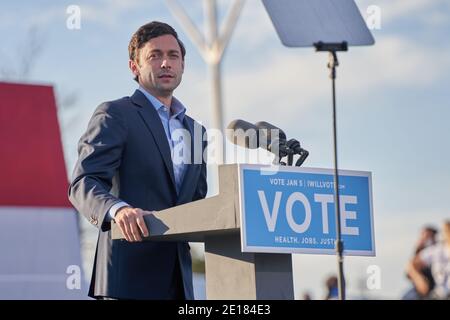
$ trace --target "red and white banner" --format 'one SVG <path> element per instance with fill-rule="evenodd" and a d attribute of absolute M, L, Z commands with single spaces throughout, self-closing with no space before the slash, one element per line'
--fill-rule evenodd
<path fill-rule="evenodd" d="M 86 296 L 85 284 L 81 272 L 80 244 L 77 217 L 67 198 L 68 179 L 66 172 L 54 94 L 51 86 L 5 83 L 0 82 L 0 299 L 78 299 Z"/>

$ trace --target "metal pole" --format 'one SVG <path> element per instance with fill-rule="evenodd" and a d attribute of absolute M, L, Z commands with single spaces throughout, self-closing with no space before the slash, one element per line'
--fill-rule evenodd
<path fill-rule="evenodd" d="M 209 70 L 210 76 L 212 80 L 211 84 L 212 92 L 211 91 L 213 106 L 213 127 L 219 130 L 224 134 L 223 113 L 223 104 L 221 76 L 221 61 L 209 64 Z"/>
<path fill-rule="evenodd" d="M 335 85 L 336 73 L 336 68 L 339 64 L 338 63 L 337 56 L 335 51 L 330 51 L 329 56 L 330 60 L 328 66 L 330 69 L 330 77 L 332 81 L 333 127 L 333 137 L 334 159 L 334 180 L 335 184 L 334 189 L 336 225 L 336 247 L 338 267 L 338 279 L 339 299 L 344 301 L 346 297 L 345 292 L 345 282 L 343 268 L 343 251 L 344 249 L 341 234 L 340 207 L 339 190 L 338 159 L 337 154 L 337 126 L 336 103 Z"/>
<path fill-rule="evenodd" d="M 212 127 L 224 133 L 223 116 L 222 90 L 221 79 L 221 56 L 219 51 L 220 47 L 220 43 L 218 35 L 217 20 L 217 5 L 216 0 L 204 0 L 205 17 L 206 25 L 206 39 L 209 46 L 209 57 L 208 62 L 209 76 L 211 80 L 211 95 L 213 112 L 212 113 Z M 217 164 L 223 164 L 223 148 L 218 148 L 217 160 Z"/>

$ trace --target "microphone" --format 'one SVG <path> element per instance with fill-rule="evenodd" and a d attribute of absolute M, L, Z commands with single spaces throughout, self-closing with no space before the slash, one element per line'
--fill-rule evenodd
<path fill-rule="evenodd" d="M 267 138 L 264 142 L 263 140 L 261 144 L 266 143 L 266 145 L 260 145 L 264 148 L 281 158 L 287 155 L 289 151 L 286 144 L 286 135 L 283 130 L 267 122 L 263 121 L 260 121 L 254 124 L 260 131 L 264 132 Z"/>
<path fill-rule="evenodd" d="M 283 130 L 269 123 L 264 121 L 259 122 L 255 123 L 255 126 L 260 129 L 266 129 L 268 133 L 267 132 L 268 137 L 272 138 L 271 137 L 272 130 L 278 130 L 279 136 L 279 141 L 278 143 L 280 151 L 280 158 L 287 156 L 288 165 L 292 165 L 294 155 L 297 154 L 300 156 L 295 165 L 297 166 L 301 166 L 308 156 L 309 152 L 301 147 L 300 142 L 295 139 L 291 139 L 288 141 L 286 141 L 286 135 Z M 271 143 L 274 144 L 275 141 Z"/>
<path fill-rule="evenodd" d="M 286 163 L 280 161 L 283 157 L 288 156 L 288 164 L 292 165 L 294 155 L 297 154 L 300 156 L 296 163 L 296 166 L 300 166 L 305 161 L 309 154 L 309 152 L 301 148 L 299 141 L 291 138 L 288 142 L 286 136 L 283 130 L 265 121 L 259 121 L 254 125 L 246 121 L 238 119 L 229 123 L 227 127 L 226 134 L 228 140 L 237 145 L 245 148 L 252 149 L 263 148 L 275 154 L 274 164 L 278 162 L 282 165 L 286 165 Z"/>
<path fill-rule="evenodd" d="M 275 154 L 278 159 L 287 155 L 286 136 L 282 130 L 265 122 L 258 122 L 259 127 L 241 119 L 238 119 L 231 122 L 227 127 L 226 134 L 228 139 L 233 143 L 242 147 L 252 149 L 263 148 Z M 271 130 L 277 130 L 276 133 Z"/>
<path fill-rule="evenodd" d="M 248 122 L 243 120 L 238 119 L 229 123 L 227 127 L 226 134 L 227 138 L 233 143 L 242 147 L 252 149 L 257 149 L 260 145 L 260 140 L 266 140 L 265 137 L 261 137 L 260 134 L 263 134 L 263 132 L 259 132 L 258 128 L 254 125 Z"/>
<path fill-rule="evenodd" d="M 283 130 L 267 122 L 263 121 L 260 121 L 254 124 L 259 129 L 267 130 L 267 135 L 269 140 L 273 140 L 272 139 L 271 135 L 274 130 L 278 130 L 279 131 L 274 131 L 278 133 L 278 137 L 276 137 L 280 140 L 286 140 L 286 135 Z"/>

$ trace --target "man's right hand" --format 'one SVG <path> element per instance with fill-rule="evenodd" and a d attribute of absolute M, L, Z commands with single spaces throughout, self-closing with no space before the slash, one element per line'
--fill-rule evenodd
<path fill-rule="evenodd" d="M 119 226 L 126 240 L 130 242 L 142 241 L 142 234 L 144 237 L 148 237 L 149 233 L 147 228 L 143 217 L 146 213 L 142 209 L 129 207 L 121 207 L 117 212 L 114 219 Z"/>

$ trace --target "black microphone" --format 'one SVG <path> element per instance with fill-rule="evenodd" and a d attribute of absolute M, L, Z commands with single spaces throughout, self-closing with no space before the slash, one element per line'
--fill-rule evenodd
<path fill-rule="evenodd" d="M 229 123 L 227 127 L 226 134 L 228 140 L 235 144 L 245 148 L 252 149 L 263 148 L 275 154 L 276 157 L 274 163 L 278 162 L 283 165 L 286 163 L 280 161 L 283 157 L 288 156 L 288 164 L 292 165 L 294 155 L 299 153 L 300 157 L 296 164 L 299 167 L 305 160 L 309 153 L 305 150 L 301 148 L 300 144 L 297 140 L 293 139 L 286 141 L 286 135 L 283 130 L 267 122 L 263 121 L 258 122 L 254 125 L 246 121 L 238 119 Z"/>
<path fill-rule="evenodd" d="M 265 137 L 260 136 L 264 132 L 260 132 L 256 126 L 248 122 L 243 120 L 238 119 L 229 123 L 227 127 L 226 134 L 227 138 L 233 143 L 242 147 L 253 149 L 257 149 L 260 145 L 260 140 L 266 140 Z"/>
<path fill-rule="evenodd" d="M 283 130 L 267 122 L 263 121 L 260 121 L 254 124 L 259 129 L 267 130 L 267 136 L 269 140 L 272 140 L 272 133 L 278 133 L 278 137 L 274 137 L 277 138 L 280 140 L 286 140 L 286 135 Z"/>
<path fill-rule="evenodd" d="M 260 121 L 254 124 L 260 131 L 264 132 L 267 138 L 265 141 L 261 141 L 262 147 L 268 150 L 277 155 L 281 158 L 287 155 L 289 151 L 286 144 L 286 135 L 283 130 L 267 122 L 263 121 Z"/>
<path fill-rule="evenodd" d="M 253 149 L 261 147 L 275 154 L 276 156 L 283 157 L 287 154 L 285 144 L 285 136 L 284 132 L 272 136 L 272 132 L 266 128 L 271 124 L 263 125 L 260 128 L 246 121 L 238 119 L 231 122 L 227 127 L 226 134 L 228 139 L 233 143 L 242 147 Z"/>
<path fill-rule="evenodd" d="M 255 126 L 260 129 L 267 129 L 267 135 L 272 141 L 271 136 L 272 130 L 277 130 L 279 137 L 278 146 L 280 150 L 279 154 L 281 158 L 287 155 L 288 165 L 292 165 L 294 155 L 297 154 L 300 156 L 295 165 L 297 166 L 301 166 L 308 156 L 309 152 L 301 147 L 300 142 L 295 139 L 291 139 L 288 141 L 286 141 L 286 135 L 283 130 L 269 123 L 264 121 L 259 121 L 261 122 L 255 123 Z M 275 145 L 274 141 L 271 143 Z"/>

